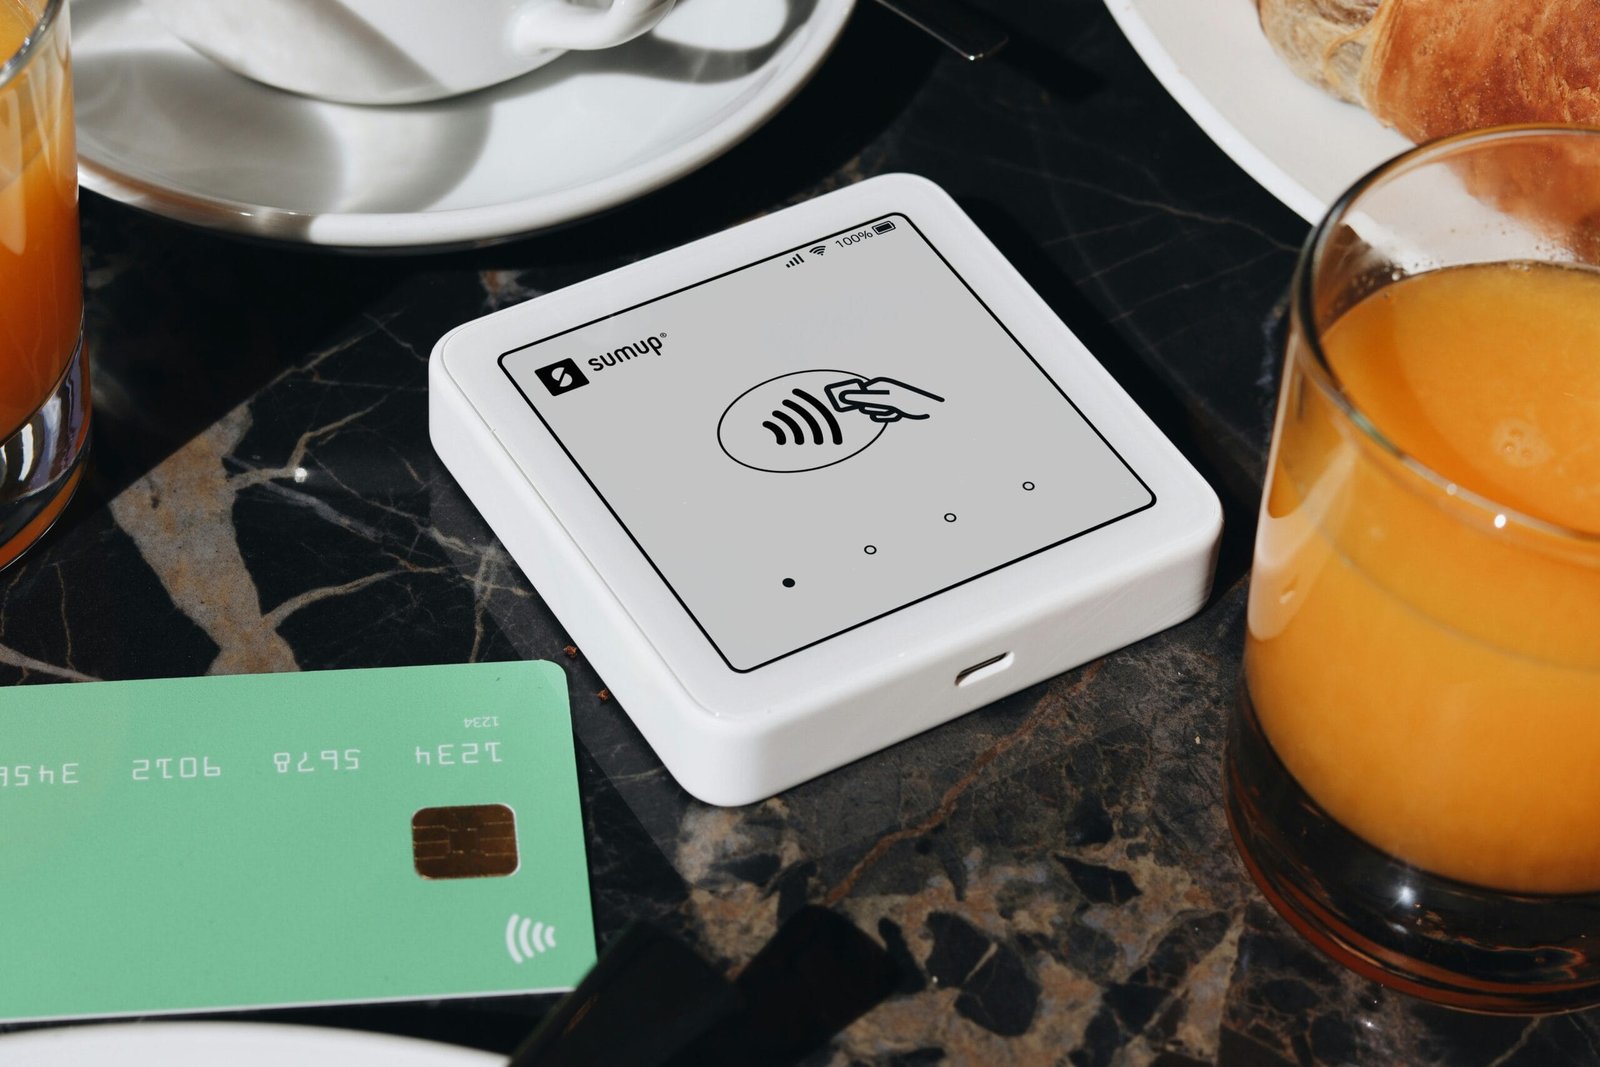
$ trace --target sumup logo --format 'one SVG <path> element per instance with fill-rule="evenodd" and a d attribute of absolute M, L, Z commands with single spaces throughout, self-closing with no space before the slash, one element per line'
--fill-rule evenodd
<path fill-rule="evenodd" d="M 666 334 L 652 334 L 585 360 L 590 373 L 597 373 L 609 368 L 620 366 L 642 357 L 663 354 Z M 589 384 L 590 378 L 574 359 L 567 358 L 537 369 L 534 373 L 552 396 L 557 396 Z"/>
<path fill-rule="evenodd" d="M 557 396 L 589 384 L 587 376 L 578 367 L 575 361 L 569 358 L 561 360 L 535 370 L 536 376 L 552 396 Z"/>
<path fill-rule="evenodd" d="M 611 367 L 618 366 L 637 358 L 652 355 L 661 355 L 664 345 L 665 334 L 652 334 L 587 360 L 588 368 L 597 373 Z"/>

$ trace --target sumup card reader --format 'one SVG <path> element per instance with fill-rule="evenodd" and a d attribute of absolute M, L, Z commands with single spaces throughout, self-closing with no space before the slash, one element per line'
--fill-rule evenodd
<path fill-rule="evenodd" d="M 947 195 L 920 177 L 878 177 L 466 324 L 439 340 L 430 364 L 430 430 L 436 450 L 675 777 L 696 797 L 726 806 L 760 799 L 1175 623 L 1198 610 L 1208 593 L 1222 513 L 1212 490 Z"/>

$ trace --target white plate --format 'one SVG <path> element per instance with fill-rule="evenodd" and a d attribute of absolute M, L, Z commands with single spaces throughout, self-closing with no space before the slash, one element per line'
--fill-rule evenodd
<path fill-rule="evenodd" d="M 760 126 L 792 97 L 821 63 L 844 26 L 855 0 L 683 0 L 653 33 L 616 49 L 564 55 L 536 72 L 501 86 L 435 104 L 379 108 L 317 102 L 258 85 L 210 63 L 166 32 L 137 0 L 71 0 L 80 178 L 85 188 L 170 218 L 230 232 L 333 247 L 390 248 L 469 244 L 524 233 L 594 213 L 649 192 L 712 160 Z"/>
<path fill-rule="evenodd" d="M 1247 172 L 1300 216 L 1315 223 L 1346 188 L 1374 167 L 1411 146 L 1408 140 L 1377 122 L 1366 110 L 1344 103 L 1298 78 L 1274 52 L 1260 29 L 1253 0 L 1105 0 L 1110 11 L 1147 66 L 1204 131 Z"/>
<path fill-rule="evenodd" d="M 506 1058 L 479 1051 L 431 1042 L 363 1032 L 272 1024 L 199 1022 L 187 1023 L 166 1022 L 65 1027 L 0 1036 L 0 1063 L 47 1067 L 263 1067 L 486 1067 L 504 1063 Z"/>

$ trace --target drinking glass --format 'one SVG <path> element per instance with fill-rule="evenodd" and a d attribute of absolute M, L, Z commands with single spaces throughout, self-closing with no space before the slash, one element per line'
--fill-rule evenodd
<path fill-rule="evenodd" d="M 1465 134 L 1415 149 L 1382 166 L 1345 193 L 1310 236 L 1293 281 L 1287 351 L 1251 576 L 1244 676 L 1224 755 L 1226 811 L 1243 861 L 1269 901 L 1311 942 L 1357 972 L 1415 995 L 1459 1007 L 1504 1014 L 1567 1010 L 1600 1002 L 1600 272 L 1600 131 L 1519 126 Z M 1556 301 L 1523 305 L 1530 281 Z"/>
<path fill-rule="evenodd" d="M 0 67 L 0 567 L 9 564 L 42 535 L 61 512 L 81 477 L 90 423 L 88 362 L 82 346 L 82 291 L 67 8 L 65 0 L 0 0 L 0 55 L 9 56 Z"/>

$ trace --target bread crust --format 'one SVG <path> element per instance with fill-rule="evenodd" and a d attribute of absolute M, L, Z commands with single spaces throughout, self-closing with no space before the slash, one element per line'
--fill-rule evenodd
<path fill-rule="evenodd" d="M 1264 33 L 1279 55 L 1302 78 L 1349 102 L 1361 103 L 1359 87 L 1361 61 L 1365 51 L 1364 35 L 1379 7 L 1380 0 L 1257 0 L 1258 14 Z"/>
<path fill-rule="evenodd" d="M 1600 126 L 1600 0 L 1384 0 L 1385 13 L 1369 39 L 1360 74 L 1360 100 L 1377 118 L 1418 142 L 1461 130 L 1511 123 L 1558 123 Z"/>
<path fill-rule="evenodd" d="M 1256 0 L 1264 32 L 1282 57 L 1303 78 L 1371 111 L 1378 119 L 1418 143 L 1471 129 L 1508 124 L 1576 125 L 1600 129 L 1600 0 Z M 1458 158 L 1455 165 L 1467 190 L 1568 249 L 1580 263 L 1600 266 L 1600 190 L 1587 179 L 1600 168 L 1600 138 L 1553 138 L 1528 144 L 1514 157 Z"/>
<path fill-rule="evenodd" d="M 1558 123 L 1600 126 L 1600 0 L 1256 0 L 1263 31 L 1278 53 L 1299 76 L 1345 100 L 1365 106 L 1380 120 L 1417 142 L 1464 130 L 1511 123 Z"/>

